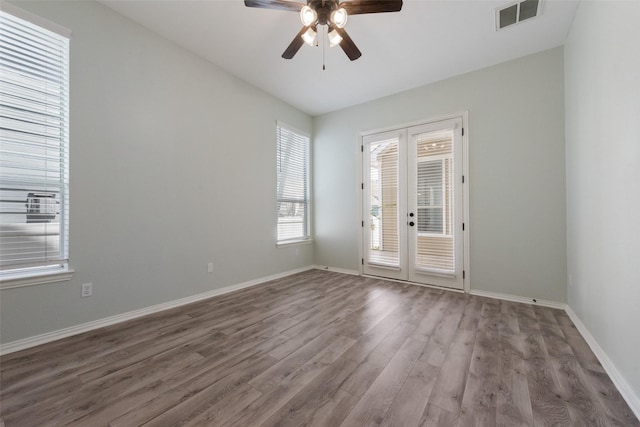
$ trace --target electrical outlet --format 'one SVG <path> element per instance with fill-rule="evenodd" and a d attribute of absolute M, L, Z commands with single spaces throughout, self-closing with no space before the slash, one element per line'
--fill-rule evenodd
<path fill-rule="evenodd" d="M 213 273 L 214 266 L 212 262 L 210 262 L 209 264 L 208 262 L 207 269 L 208 273 Z"/>
<path fill-rule="evenodd" d="M 82 283 L 81 293 L 81 297 L 87 297 L 92 296 L 92 288 L 93 284 L 91 283 L 84 283 L 83 285 Z"/>

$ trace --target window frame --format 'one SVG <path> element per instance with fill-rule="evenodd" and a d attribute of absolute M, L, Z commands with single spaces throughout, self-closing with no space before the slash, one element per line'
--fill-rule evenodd
<path fill-rule="evenodd" d="M 310 157 L 311 149 L 311 139 L 310 134 L 280 121 L 276 121 L 276 213 L 275 224 L 276 228 L 275 233 L 276 247 L 280 247 L 305 244 L 312 243 L 311 228 L 311 161 Z M 279 175 L 278 168 L 281 167 L 281 157 L 280 148 L 281 144 L 280 137 L 280 131 L 281 129 L 303 138 L 305 143 L 304 150 L 304 165 L 305 173 L 304 188 L 305 198 L 301 199 L 286 197 L 282 197 L 278 194 L 279 182 Z M 281 239 L 278 233 L 279 219 L 279 209 L 280 203 L 299 203 L 305 205 L 303 224 L 304 236 L 287 239 Z"/>
<path fill-rule="evenodd" d="M 67 105 L 62 109 L 61 114 L 66 128 L 61 143 L 63 148 L 60 158 L 64 163 L 64 170 L 67 178 L 63 178 L 60 184 L 61 191 L 60 236 L 61 257 L 60 262 L 50 263 L 37 266 L 16 266 L 0 272 L 0 289 L 4 289 L 68 281 L 72 278 L 74 271 L 69 266 L 68 259 L 69 227 L 68 223 L 69 209 L 68 201 L 69 195 L 69 181 L 68 177 L 69 169 L 69 130 L 70 72 L 71 31 L 68 29 L 6 2 L 1 2 L 0 7 L 1 12 L 24 21 L 43 30 L 54 33 L 67 41 L 65 51 L 62 59 L 66 62 L 62 70 L 66 92 L 64 96 Z"/>

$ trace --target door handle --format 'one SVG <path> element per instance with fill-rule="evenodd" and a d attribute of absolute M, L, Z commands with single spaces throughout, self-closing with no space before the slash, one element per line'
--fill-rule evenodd
<path fill-rule="evenodd" d="M 413 227 L 415 224 L 412 220 L 410 223 L 409 221 L 409 226 Z"/>
<path fill-rule="evenodd" d="M 412 212 L 410 213 L 409 214 L 410 217 L 414 217 L 414 213 Z"/>

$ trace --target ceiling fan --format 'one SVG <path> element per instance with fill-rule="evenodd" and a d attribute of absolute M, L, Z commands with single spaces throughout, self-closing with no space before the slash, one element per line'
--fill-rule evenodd
<path fill-rule="evenodd" d="M 305 42 L 312 46 L 316 41 L 318 24 L 328 26 L 328 39 L 331 47 L 339 45 L 352 62 L 363 55 L 344 29 L 349 15 L 401 11 L 403 0 L 306 0 L 306 4 L 298 1 L 282 0 L 244 0 L 245 6 L 250 7 L 273 9 L 299 12 L 303 27 L 281 56 L 286 59 L 292 59 Z"/>

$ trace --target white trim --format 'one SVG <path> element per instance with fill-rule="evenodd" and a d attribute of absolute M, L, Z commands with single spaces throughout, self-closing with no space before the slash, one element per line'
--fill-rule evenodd
<path fill-rule="evenodd" d="M 387 264 L 380 262 L 367 262 L 367 266 L 381 269 L 386 270 L 396 271 L 400 271 L 402 270 L 400 266 L 395 265 L 391 264 Z"/>
<path fill-rule="evenodd" d="M 568 304 L 549 300 L 545 300 L 537 298 L 531 298 L 489 291 L 477 290 L 472 289 L 469 293 L 476 296 L 484 297 L 514 302 L 540 306 L 557 309 L 566 310 L 567 305 Z"/>
<path fill-rule="evenodd" d="M 293 133 L 295 133 L 305 137 L 311 140 L 311 135 L 309 132 L 299 129 L 279 120 L 276 120 L 276 126 L 279 127 L 283 128 Z"/>
<path fill-rule="evenodd" d="M 395 279 L 386 277 L 378 276 L 367 274 L 363 274 L 360 276 L 364 277 L 378 279 L 403 284 L 413 285 L 428 288 L 445 291 L 448 291 L 456 293 L 464 293 L 464 290 L 449 287 L 434 285 L 423 283 L 413 282 L 406 280 Z"/>
<path fill-rule="evenodd" d="M 0 279 L 0 291 L 7 289 L 30 286 L 69 281 L 73 277 L 74 270 L 64 269 L 65 270 L 54 271 L 50 271 L 43 273 L 26 275 L 15 277 L 8 277 Z"/>
<path fill-rule="evenodd" d="M 465 273 L 463 280 L 463 289 L 465 293 L 469 293 L 471 289 L 471 280 L 470 249 L 470 207 L 469 182 L 470 178 L 469 167 L 469 135 L 470 131 L 469 116 L 469 111 L 467 110 L 462 113 L 462 124 L 464 132 L 462 136 L 462 155 L 464 183 L 462 184 L 463 200 L 463 220 L 465 227 L 463 234 L 464 243 L 463 254 L 463 268 Z"/>
<path fill-rule="evenodd" d="M 313 226 L 312 221 L 312 213 L 313 207 L 311 198 L 312 180 L 312 142 L 311 135 L 304 131 L 300 130 L 281 121 L 276 120 L 275 137 L 276 165 L 280 164 L 280 150 L 281 142 L 280 137 L 281 133 L 281 129 L 303 138 L 306 138 L 305 151 L 305 198 L 301 200 L 288 200 L 305 204 L 304 229 L 305 236 L 284 240 L 278 240 L 278 229 L 279 221 L 277 211 L 275 214 L 275 222 L 276 228 L 275 233 L 276 247 L 285 246 L 313 240 L 311 235 Z M 281 199 L 276 193 L 276 206 Z M 276 182 L 278 181 L 278 177 L 276 177 Z"/>
<path fill-rule="evenodd" d="M 337 268 L 321 265 L 313 265 L 311 268 L 315 269 L 328 271 L 346 274 L 351 275 L 359 276 L 361 275 L 359 271 L 355 270 L 347 269 Z"/>
<path fill-rule="evenodd" d="M 275 243 L 277 248 L 282 248 L 290 246 L 294 246 L 307 245 L 313 244 L 313 239 L 309 238 L 307 239 L 302 239 L 286 241 L 283 241 L 279 243 Z"/>
<path fill-rule="evenodd" d="M 412 127 L 435 124 L 439 122 L 454 119 L 460 117 L 464 117 L 465 120 L 468 119 L 468 111 L 466 110 L 459 112 L 450 114 L 446 114 L 430 117 L 432 118 L 423 119 L 406 123 L 360 132 L 358 140 L 361 141 L 362 137 L 383 133 L 401 130 Z M 463 119 L 463 125 L 468 125 Z"/>
<path fill-rule="evenodd" d="M 72 34 L 71 30 L 65 27 L 27 11 L 13 4 L 4 1 L 0 3 L 0 10 L 10 14 L 16 17 L 29 22 L 66 38 L 70 38 Z"/>
<path fill-rule="evenodd" d="M 469 167 L 469 141 L 470 127 L 468 110 L 463 110 L 456 113 L 445 114 L 412 122 L 359 132 L 357 139 L 357 148 L 360 152 L 358 156 L 358 177 L 361 182 L 360 187 L 364 184 L 363 170 L 364 166 L 364 139 L 369 136 L 403 130 L 418 126 L 431 125 L 441 122 L 461 118 L 462 120 L 462 128 L 464 132 L 462 136 L 462 173 L 465 180 L 462 186 L 463 220 L 465 227 L 463 234 L 463 268 L 464 274 L 462 291 L 469 294 L 471 290 L 470 238 L 470 207 L 469 182 L 470 178 Z M 364 227 L 358 225 L 359 235 L 358 255 L 360 259 L 364 261 Z M 358 207 L 360 223 L 364 220 L 365 213 L 363 207 L 364 190 L 360 190 Z M 358 270 L 360 275 L 365 275 L 363 263 L 359 263 Z M 453 289 L 444 287 L 443 289 Z"/>
<path fill-rule="evenodd" d="M 116 315 L 101 319 L 42 334 L 14 341 L 0 345 L 0 355 L 4 355 L 68 337 L 97 329 L 177 307 L 189 304 L 231 292 L 251 287 L 298 273 L 306 271 L 314 268 L 313 266 L 309 266 L 288 271 L 213 290 L 183 298 Z"/>
<path fill-rule="evenodd" d="M 600 346 L 596 340 L 575 312 L 567 305 L 565 311 L 600 362 L 603 367 L 622 396 L 638 419 L 640 419 L 640 396 L 635 392 L 633 388 L 626 380 L 606 353 Z"/>

